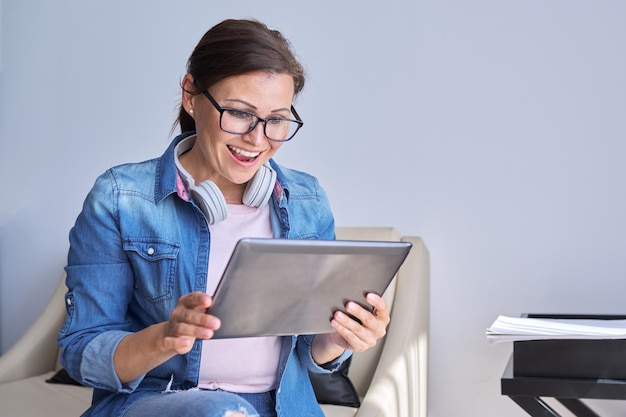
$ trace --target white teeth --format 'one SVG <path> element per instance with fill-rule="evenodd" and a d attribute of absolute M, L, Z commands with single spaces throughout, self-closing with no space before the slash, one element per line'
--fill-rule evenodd
<path fill-rule="evenodd" d="M 234 152 L 240 154 L 249 158 L 255 158 L 261 153 L 259 152 L 252 152 L 246 151 L 242 149 L 229 145 L 229 149 Z"/>

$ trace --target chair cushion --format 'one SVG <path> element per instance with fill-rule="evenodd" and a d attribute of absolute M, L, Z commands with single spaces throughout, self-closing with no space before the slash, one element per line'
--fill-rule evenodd
<path fill-rule="evenodd" d="M 0 408 L 3 416 L 20 417 L 31 417 L 35 416 L 58 417 L 79 416 L 90 407 L 92 396 L 92 388 L 72 385 L 63 385 L 46 383 L 46 380 L 53 376 L 52 372 L 46 374 L 0 385 Z"/>
<path fill-rule="evenodd" d="M 323 412 L 325 417 L 354 417 L 359 409 L 357 408 L 349 407 L 333 405 L 321 404 L 321 408 Z"/>

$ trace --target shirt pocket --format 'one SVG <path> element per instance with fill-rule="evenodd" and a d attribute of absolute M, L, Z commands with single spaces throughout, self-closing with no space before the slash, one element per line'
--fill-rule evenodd
<path fill-rule="evenodd" d="M 180 245 L 158 238 L 125 238 L 123 245 L 131 264 L 134 273 L 135 289 L 151 302 L 155 302 L 172 298 L 174 292 L 177 261 Z"/>

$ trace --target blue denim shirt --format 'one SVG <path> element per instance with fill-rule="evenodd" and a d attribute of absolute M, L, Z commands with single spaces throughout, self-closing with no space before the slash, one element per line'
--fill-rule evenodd
<path fill-rule="evenodd" d="M 202 343 L 198 339 L 189 353 L 175 356 L 131 383 L 122 384 L 114 371 L 113 356 L 119 341 L 127 335 L 159 322 L 167 321 L 180 296 L 190 292 L 206 290 L 209 253 L 211 236 L 204 216 L 194 202 L 181 199 L 176 192 L 177 174 L 174 161 L 174 146 L 189 133 L 176 138 L 161 157 L 141 163 L 123 165 L 111 169 L 97 179 L 70 234 L 70 248 L 66 270 L 68 291 L 65 299 L 68 315 L 58 339 L 61 349 L 61 362 L 71 376 L 86 385 L 94 387 L 93 405 L 85 416 L 121 416 L 132 403 L 146 395 L 151 395 L 168 389 L 183 390 L 197 387 Z M 275 237 L 298 239 L 334 239 L 334 221 L 326 195 L 314 177 L 298 171 L 282 168 L 271 160 L 272 167 L 277 171 L 277 182 L 270 202 L 271 226 Z M 307 371 L 329 372 L 337 368 L 352 352 L 347 352 L 327 367 L 317 366 L 311 356 L 312 335 L 284 337 L 278 371 L 277 408 L 279 416 L 323 416 L 309 382 Z"/>

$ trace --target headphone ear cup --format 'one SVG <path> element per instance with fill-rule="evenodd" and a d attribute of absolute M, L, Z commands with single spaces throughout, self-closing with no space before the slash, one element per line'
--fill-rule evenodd
<path fill-rule="evenodd" d="M 215 183 L 211 181 L 207 180 L 195 186 L 190 187 L 190 193 L 193 199 L 204 214 L 209 224 L 213 224 L 225 220 L 227 216 L 227 206 L 223 195 Z"/>
<path fill-rule="evenodd" d="M 248 206 L 258 208 L 264 206 L 269 200 L 273 191 L 277 176 L 275 171 L 270 166 L 268 162 L 259 169 L 253 178 L 252 178 L 247 186 L 243 196 L 243 203 Z"/>

